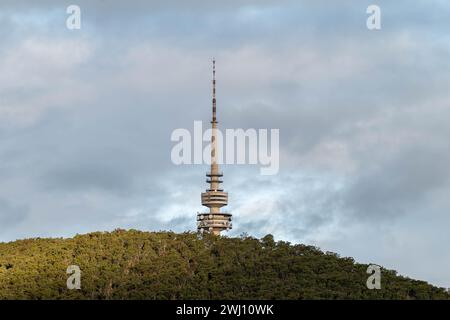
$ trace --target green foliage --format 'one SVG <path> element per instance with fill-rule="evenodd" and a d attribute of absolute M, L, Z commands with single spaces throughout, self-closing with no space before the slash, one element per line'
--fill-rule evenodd
<path fill-rule="evenodd" d="M 382 290 L 370 290 L 366 288 L 367 265 L 358 264 L 351 258 L 340 258 L 337 254 L 321 252 L 318 248 L 299 244 L 295 245 L 283 241 L 275 242 L 271 234 L 259 240 L 246 235 L 236 238 L 217 237 L 206 235 L 200 238 L 194 233 L 177 234 L 170 232 L 149 233 L 132 230 L 117 230 L 110 233 L 97 232 L 68 239 L 30 239 L 0 244 L 0 299 L 450 299 L 444 289 L 434 287 L 424 282 L 397 276 L 395 271 L 382 269 Z M 69 265 L 78 265 L 81 270 L 81 290 L 68 290 L 66 286 L 67 275 L 66 270 Z"/>

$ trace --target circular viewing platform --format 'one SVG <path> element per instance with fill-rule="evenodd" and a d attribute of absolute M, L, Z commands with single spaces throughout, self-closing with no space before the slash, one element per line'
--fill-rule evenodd
<path fill-rule="evenodd" d="M 210 207 L 219 207 L 227 205 L 228 201 L 228 194 L 227 192 L 217 191 L 208 191 L 201 194 L 201 199 L 202 205 Z"/>

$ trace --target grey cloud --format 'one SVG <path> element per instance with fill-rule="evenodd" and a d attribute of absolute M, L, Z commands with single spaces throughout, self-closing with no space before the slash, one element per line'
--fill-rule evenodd
<path fill-rule="evenodd" d="M 377 218 L 379 231 L 391 226 L 403 232 L 399 242 L 410 237 L 401 225 L 408 225 L 424 238 L 430 237 L 429 247 L 447 242 L 448 234 L 439 239 L 429 235 L 449 222 L 438 212 L 449 212 L 445 196 L 449 186 L 447 165 L 450 153 L 446 145 L 448 138 L 449 98 L 446 86 L 449 81 L 447 23 L 443 16 L 449 8 L 443 1 L 406 3 L 379 1 L 383 11 L 383 30 L 373 34 L 365 28 L 365 8 L 370 2 L 288 1 L 247 2 L 157 1 L 80 1 L 85 21 L 80 32 L 68 32 L 64 25 L 66 1 L 2 1 L 2 11 L 35 19 L 14 19 L 2 16 L 8 39 L 0 43 L 0 51 L 22 59 L 4 61 L 3 68 L 10 76 L 3 78 L 0 102 L 0 149 L 1 203 L 2 240 L 36 236 L 69 236 L 75 233 L 124 227 L 149 230 L 168 229 L 179 231 L 195 229 L 195 212 L 201 210 L 199 195 L 204 188 L 204 166 L 176 167 L 170 162 L 170 132 L 176 128 L 191 128 L 194 120 L 208 120 L 210 108 L 210 58 L 215 55 L 218 60 L 218 108 L 222 128 L 279 128 L 282 148 L 281 171 L 278 176 L 261 178 L 253 168 L 225 166 L 225 189 L 230 192 L 230 209 L 235 215 L 233 236 L 245 231 L 258 237 L 271 232 L 278 238 L 317 244 L 359 258 L 369 255 L 355 244 L 368 245 L 386 234 L 366 235 Z M 397 263 L 410 272 L 407 242 L 391 255 L 379 253 L 380 260 L 394 267 Z M 428 229 L 422 228 L 421 217 L 432 215 Z M 435 282 L 446 282 L 443 266 Z M 329 145 L 344 149 L 341 153 L 330 153 Z M 440 259 L 436 252 L 426 257 Z"/>
<path fill-rule="evenodd" d="M 0 198 L 0 229 L 4 232 L 20 223 L 27 217 L 29 209 L 24 205 L 17 205 L 11 204 L 7 199 Z"/>
<path fill-rule="evenodd" d="M 368 164 L 367 170 L 362 171 L 354 183 L 349 187 L 344 196 L 344 205 L 358 216 L 373 219 L 398 218 L 402 215 L 415 210 L 415 207 L 426 201 L 428 195 L 433 192 L 449 186 L 449 174 L 447 167 L 450 160 L 450 150 L 442 146 L 438 149 L 418 145 L 401 151 L 383 163 Z"/>

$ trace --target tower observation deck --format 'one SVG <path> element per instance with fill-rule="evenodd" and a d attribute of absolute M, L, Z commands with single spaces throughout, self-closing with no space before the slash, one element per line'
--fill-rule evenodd
<path fill-rule="evenodd" d="M 221 231 L 232 229 L 232 214 L 221 212 L 220 208 L 227 205 L 228 201 L 228 193 L 223 191 L 220 185 L 222 182 L 223 173 L 219 171 L 219 166 L 217 162 L 216 156 L 217 140 L 216 142 L 217 133 L 216 100 L 215 59 L 213 61 L 212 99 L 212 119 L 211 123 L 212 127 L 211 146 L 211 164 L 210 171 L 206 173 L 207 179 L 206 181 L 209 185 L 209 189 L 201 194 L 201 199 L 202 205 L 209 208 L 209 212 L 205 213 L 199 213 L 197 216 L 197 228 L 200 233 L 208 232 L 219 236 Z"/>

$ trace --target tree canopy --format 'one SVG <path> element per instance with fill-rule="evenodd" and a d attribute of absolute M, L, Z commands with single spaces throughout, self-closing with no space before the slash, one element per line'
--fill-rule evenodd
<path fill-rule="evenodd" d="M 274 240 L 270 234 L 259 240 L 246 235 L 239 238 L 218 237 L 207 235 L 200 237 L 196 233 L 149 232 L 117 230 L 113 232 L 97 232 L 66 239 L 29 239 L 0 244 L 0 299 L 450 299 L 447 290 L 401 276 L 394 271 L 381 268 L 381 290 L 369 290 L 365 284 L 370 275 L 366 273 L 368 265 L 356 263 L 352 258 L 342 258 L 334 253 L 324 253 L 315 247 Z M 66 272 L 68 265 L 78 265 L 81 271 L 81 290 L 68 290 L 66 283 L 69 276 Z"/>

